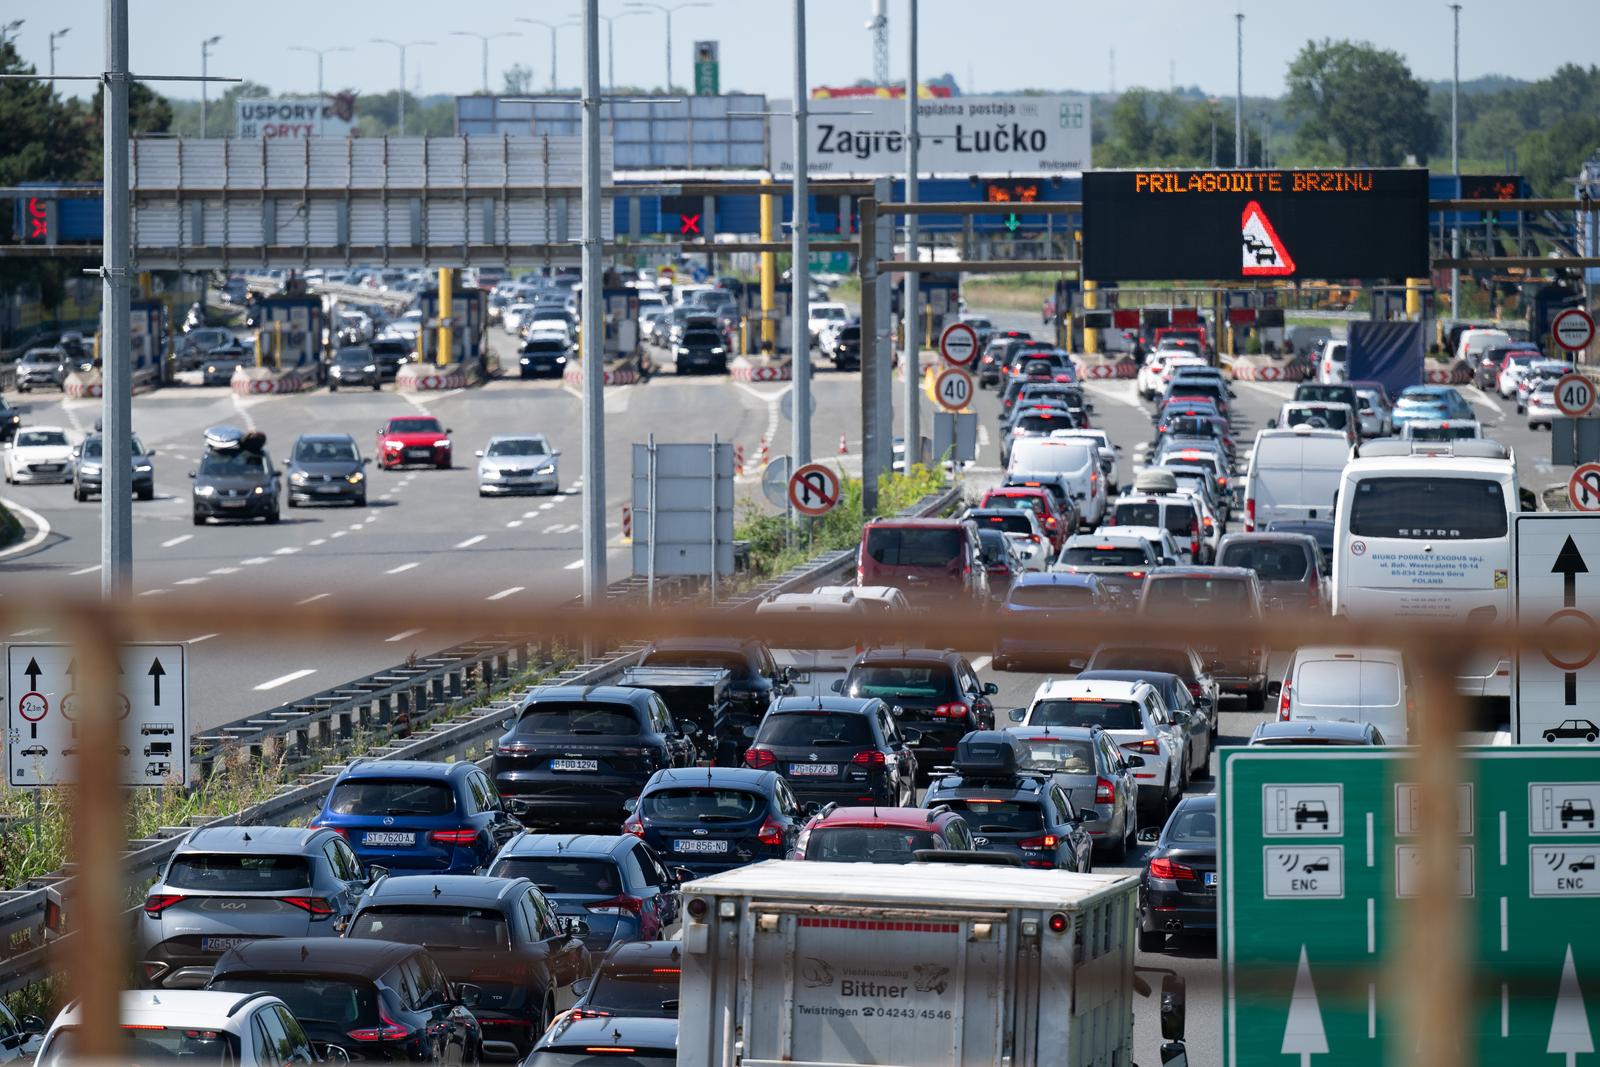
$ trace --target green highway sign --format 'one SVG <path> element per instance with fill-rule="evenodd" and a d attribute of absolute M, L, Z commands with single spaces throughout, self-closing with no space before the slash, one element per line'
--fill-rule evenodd
<path fill-rule="evenodd" d="M 1219 948 L 1225 980 L 1225 1067 L 1399 1063 L 1391 1054 L 1403 1022 L 1382 974 L 1400 952 L 1403 899 L 1416 895 L 1418 789 L 1412 755 L 1403 749 L 1277 749 L 1254 747 L 1221 750 L 1218 785 L 1220 825 Z M 1475 1043 L 1466 1063 L 1600 1067 L 1595 1041 L 1600 1023 L 1600 760 L 1591 752 L 1500 747 L 1465 749 L 1456 800 L 1457 884 L 1471 927 L 1461 932 L 1476 1002 L 1472 1020 L 1462 1020 L 1461 1040 Z"/>

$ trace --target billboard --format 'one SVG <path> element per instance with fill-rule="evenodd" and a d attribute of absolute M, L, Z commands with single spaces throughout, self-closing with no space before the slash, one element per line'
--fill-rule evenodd
<path fill-rule="evenodd" d="M 1427 238 L 1428 172 L 1422 168 L 1397 169 L 1284 170 L 1102 171 L 1083 175 L 1083 259 L 1085 276 L 1096 281 L 1152 280 L 1371 279 L 1427 276 L 1429 266 Z"/>
<path fill-rule="evenodd" d="M 1001 174 L 1043 175 L 1082 172 L 1091 166 L 1090 98 L 1083 96 L 966 96 L 918 100 L 919 166 L 923 173 L 948 175 Z M 870 97 L 848 99 L 842 107 L 811 104 L 809 173 L 814 176 L 893 176 L 905 171 L 905 101 Z M 779 174 L 793 173 L 793 150 L 788 119 L 773 119 L 770 169 Z M 774 110 L 789 111 L 793 105 L 780 100 Z"/>
<path fill-rule="evenodd" d="M 248 139 L 303 138 L 312 136 L 349 137 L 354 127 L 354 95 L 347 92 L 320 99 L 316 97 L 242 98 L 236 100 L 235 137 Z"/>
<path fill-rule="evenodd" d="M 697 169 L 727 167 L 755 169 L 765 165 L 765 96 L 748 94 L 726 94 L 715 96 L 631 98 L 602 101 L 601 110 L 602 127 L 611 140 L 617 169 Z M 456 134 L 463 137 L 579 137 L 581 133 L 581 108 L 578 100 L 503 98 L 482 95 L 456 97 Z"/>

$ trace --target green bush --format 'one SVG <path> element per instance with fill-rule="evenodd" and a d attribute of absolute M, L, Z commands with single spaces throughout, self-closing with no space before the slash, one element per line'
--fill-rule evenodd
<path fill-rule="evenodd" d="M 24 532 L 23 528 L 20 522 L 4 504 L 0 504 L 0 547 L 6 546 L 20 539 Z"/>

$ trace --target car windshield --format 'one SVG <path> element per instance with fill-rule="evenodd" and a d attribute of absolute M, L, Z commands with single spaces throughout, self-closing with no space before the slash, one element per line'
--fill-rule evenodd
<path fill-rule="evenodd" d="M 365 349 L 345 349 L 339 351 L 336 356 L 336 361 L 342 364 L 363 365 L 370 363 L 372 359 L 372 353 Z"/>
<path fill-rule="evenodd" d="M 1155 502 L 1117 503 L 1114 510 L 1115 525 L 1126 526 L 1161 526 L 1161 505 Z"/>
<path fill-rule="evenodd" d="M 1071 585 L 1043 584 L 1013 586 L 1008 595 L 1007 602 L 1013 606 L 1061 609 L 1092 608 L 1096 605 L 1094 590 L 1088 587 Z"/>
<path fill-rule="evenodd" d="M 675 1050 L 637 1050 L 627 1053 L 619 1053 L 608 1047 L 597 1053 L 586 1048 L 573 1050 L 555 1049 L 544 1049 L 535 1051 L 522 1061 L 522 1067 L 675 1067 L 678 1061 Z"/>
<path fill-rule="evenodd" d="M 1246 582 L 1237 578 L 1209 578 L 1193 576 L 1176 576 L 1151 579 L 1143 595 L 1144 604 L 1150 606 L 1201 607 L 1210 610 L 1235 611 L 1248 610 L 1251 605 Z"/>
<path fill-rule="evenodd" d="M 55 364 L 61 361 L 62 354 L 51 352 L 31 352 L 25 354 L 21 362 L 25 364 Z"/>
<path fill-rule="evenodd" d="M 960 558 L 962 551 L 962 534 L 957 528 L 872 527 L 867 532 L 867 548 L 869 557 L 876 563 L 891 566 L 910 566 L 943 567 Z"/>
<path fill-rule="evenodd" d="M 1039 802 L 1031 799 L 1008 800 L 985 798 L 938 798 L 937 803 L 948 806 L 955 812 L 963 815 L 976 833 L 1024 833 L 1042 830 L 1044 826 L 1043 812 Z"/>
<path fill-rule="evenodd" d="M 1021 432 L 1042 435 L 1050 433 L 1058 429 L 1075 429 L 1075 420 L 1068 412 L 1057 412 L 1023 415 L 1014 424 L 1015 429 Z"/>
<path fill-rule="evenodd" d="M 1046 505 L 1044 499 L 1038 495 L 989 494 L 983 502 L 983 507 L 1010 508 L 1027 508 L 1043 519 L 1046 514 Z"/>
<path fill-rule="evenodd" d="M 64 433 L 60 431 L 51 431 L 36 430 L 32 431 L 22 431 L 17 434 L 13 443 L 18 447 L 64 447 L 69 443 Z"/>
<path fill-rule="evenodd" d="M 1348 403 L 1352 392 L 1351 387 L 1343 386 L 1307 383 L 1297 387 L 1295 397 L 1296 401 L 1310 401 L 1340 403 Z"/>
<path fill-rule="evenodd" d="M 1097 545 L 1093 546 L 1069 546 L 1062 551 L 1058 562 L 1065 565 L 1088 566 L 1133 567 L 1141 566 L 1151 561 L 1148 550 L 1131 546 Z"/>
<path fill-rule="evenodd" d="M 1138 704 L 1131 700 L 1107 700 L 1086 697 L 1082 698 L 1044 699 L 1034 704 L 1026 718 L 1029 726 L 1098 726 L 1108 730 L 1142 730 L 1143 726 Z"/>
<path fill-rule="evenodd" d="M 175 856 L 162 882 L 170 888 L 201 890 L 211 892 L 270 892 L 305 888 L 312 883 L 310 863 L 305 857 L 296 855 L 181 853 Z"/>
<path fill-rule="evenodd" d="M 851 673 L 848 692 L 850 696 L 933 700 L 955 695 L 954 677 L 950 668 L 942 664 L 873 664 L 860 666 Z"/>
<path fill-rule="evenodd" d="M 200 464 L 200 473 L 207 476 L 236 477 L 263 476 L 267 470 L 267 463 L 264 454 L 243 450 L 225 452 L 209 451 L 203 457 Z"/>
<path fill-rule="evenodd" d="M 486 450 L 486 456 L 534 456 L 547 455 L 549 451 L 548 444 L 541 438 L 516 438 L 492 441 Z"/>
<path fill-rule="evenodd" d="M 658 649 L 651 652 L 643 662 L 644 666 L 710 668 L 727 670 L 733 680 L 747 680 L 751 673 L 748 664 L 743 656 L 737 653 L 708 650 L 680 649 Z"/>
<path fill-rule="evenodd" d="M 442 426 L 436 418 L 414 417 L 412 418 L 397 418 L 391 419 L 388 425 L 388 431 L 392 433 L 444 433 Z"/>
<path fill-rule="evenodd" d="M 1011 533 L 1032 534 L 1035 527 L 1027 514 L 985 514 L 979 513 L 968 516 L 982 528 L 985 527 Z M 1005 509 L 1015 511 L 1022 509 Z"/>
<path fill-rule="evenodd" d="M 1392 477 L 1363 479 L 1356 486 L 1351 507 L 1350 530 L 1352 536 L 1411 539 L 1491 539 L 1506 536 L 1510 516 L 1500 483 L 1488 479 Z"/>
<path fill-rule="evenodd" d="M 737 789 L 698 787 L 676 787 L 651 792 L 642 797 L 641 806 L 643 817 L 667 821 L 712 822 L 746 821 L 763 812 L 767 806 L 767 799 L 759 794 Z"/>
<path fill-rule="evenodd" d="M 1315 427 L 1319 425 L 1334 429 L 1344 429 L 1348 425 L 1350 413 L 1348 407 L 1308 408 L 1301 407 L 1290 407 L 1283 425 L 1287 427 L 1306 425 Z"/>
<path fill-rule="evenodd" d="M 681 342 L 686 345 L 699 345 L 716 346 L 721 344 L 721 339 L 717 333 L 711 330 L 699 329 L 690 329 L 685 331 Z"/>
<path fill-rule="evenodd" d="M 302 439 L 297 443 L 291 460 L 298 463 L 316 463 L 353 462 L 359 458 L 353 441 L 345 440 L 320 440 Z"/>
<path fill-rule="evenodd" d="M 345 1030 L 360 1024 L 377 1021 L 379 1008 L 375 988 L 371 982 L 296 972 L 281 976 L 267 974 L 259 975 L 230 972 L 213 980 L 208 989 L 239 993 L 265 992 L 283 1000 L 297 1020 L 306 1023 L 328 1024 Z"/>
<path fill-rule="evenodd" d="M 1215 811 L 1182 806 L 1170 819 L 1165 831 L 1167 841 L 1174 844 L 1205 845 L 1215 846 L 1217 842 L 1217 817 Z"/>
<path fill-rule="evenodd" d="M 1217 562 L 1221 566 L 1241 567 L 1254 570 L 1260 579 L 1271 581 L 1295 581 L 1305 578 L 1310 568 L 1308 554 L 1303 544 L 1293 544 L 1266 542 L 1245 542 L 1226 545 Z"/>
<path fill-rule="evenodd" d="M 867 717 L 861 714 L 822 712 L 787 712 L 768 715 L 761 725 L 758 737 L 759 743 L 774 746 L 848 746 L 862 748 L 875 746 L 875 740 Z"/>
<path fill-rule="evenodd" d="M 1029 769 L 1067 774 L 1095 774 L 1097 770 L 1093 744 L 1086 740 L 1068 739 L 1045 736 L 1034 736 L 1022 739 L 1027 753 L 1024 766 Z"/>
<path fill-rule="evenodd" d="M 639 969 L 607 967 L 596 976 L 585 1004 L 587 1008 L 619 1016 L 675 1018 L 677 1014 L 680 976 L 680 969 L 663 961 L 663 966 Z"/>
<path fill-rule="evenodd" d="M 494 878 L 528 878 L 546 895 L 590 895 L 613 896 L 621 890 L 622 880 L 615 863 L 609 859 L 560 857 L 510 856 L 498 860 L 488 873 Z"/>
<path fill-rule="evenodd" d="M 585 735 L 608 736 L 637 736 L 640 732 L 638 717 L 632 707 L 597 703 L 573 703 L 569 704 L 537 704 L 526 710 L 517 723 L 516 731 L 519 735 L 544 736 L 566 736 Z"/>
<path fill-rule="evenodd" d="M 448 783 L 430 780 L 407 779 L 353 778 L 338 783 L 333 790 L 328 803 L 329 810 L 337 814 L 354 815 L 443 815 L 455 810 L 455 795 Z"/>
<path fill-rule="evenodd" d="M 124 1027 L 126 1041 L 125 1062 L 140 1063 L 179 1061 L 194 1067 L 208 1063 L 231 1065 L 239 1062 L 239 1039 L 234 1033 L 218 1030 L 203 1030 L 186 1027 L 165 1027 L 158 1024 L 140 1024 Z M 37 1062 L 41 1067 L 53 1067 L 82 1062 L 77 1052 L 79 1027 L 62 1027 L 40 1052 Z"/>
<path fill-rule="evenodd" d="M 422 945 L 434 949 L 491 950 L 511 948 L 511 936 L 505 916 L 497 909 L 465 907 L 441 907 L 420 905 L 369 906 L 358 913 L 347 936 Z"/>
<path fill-rule="evenodd" d="M 103 437 L 89 437 L 82 442 L 81 455 L 85 458 L 100 458 L 103 450 Z M 138 456 L 145 454 L 141 442 L 135 437 L 131 443 L 131 450 L 133 455 Z"/>
<path fill-rule="evenodd" d="M 842 826 L 818 828 L 810 833 L 805 853 L 806 860 L 830 862 L 868 862 L 909 863 L 914 861 L 916 850 L 934 848 L 936 835 L 933 831 L 892 827 L 863 827 Z"/>

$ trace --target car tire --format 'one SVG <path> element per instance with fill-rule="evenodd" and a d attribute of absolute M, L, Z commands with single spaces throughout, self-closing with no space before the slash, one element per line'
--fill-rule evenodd
<path fill-rule="evenodd" d="M 205 523 L 205 517 L 197 512 L 193 514 L 193 525 L 198 526 L 203 526 Z"/>
<path fill-rule="evenodd" d="M 373 391 L 380 391 L 381 387 L 381 381 L 375 381 L 371 387 Z"/>
<path fill-rule="evenodd" d="M 337 383 L 330 382 L 328 386 L 330 393 L 335 393 L 338 391 L 338 387 Z"/>
<path fill-rule="evenodd" d="M 73 499 L 77 502 L 84 502 L 87 498 L 86 496 L 78 487 L 74 486 L 73 491 Z"/>
<path fill-rule="evenodd" d="M 1247 710 L 1254 711 L 1263 710 L 1265 705 L 1265 684 L 1258 686 L 1251 686 L 1247 693 Z"/>
<path fill-rule="evenodd" d="M 1130 812 L 1125 816 L 1125 831 L 1118 839 L 1117 843 L 1106 850 L 1106 858 L 1110 863 L 1119 864 L 1125 862 L 1129 851 L 1129 835 L 1126 831 L 1126 827 L 1134 823 Z"/>
<path fill-rule="evenodd" d="M 290 509 L 297 508 L 302 505 L 292 495 L 287 498 L 286 503 Z"/>
<path fill-rule="evenodd" d="M 148 501 L 154 499 L 154 489 L 153 485 L 147 488 L 136 492 L 137 499 L 143 501 Z"/>
<path fill-rule="evenodd" d="M 364 491 L 363 493 L 354 499 L 353 506 L 357 508 L 362 508 L 367 506 L 367 497 Z"/>
<path fill-rule="evenodd" d="M 281 518 L 280 510 L 275 505 L 274 509 L 265 516 L 265 523 L 269 525 L 278 524 Z"/>
<path fill-rule="evenodd" d="M 1138 935 L 1138 949 L 1142 952 L 1156 952 L 1163 951 L 1165 947 L 1166 935 L 1163 931 L 1147 931 L 1141 928 Z"/>
<path fill-rule="evenodd" d="M 436 464 L 436 469 L 445 470 L 451 469 L 451 460 L 447 458 Z"/>

